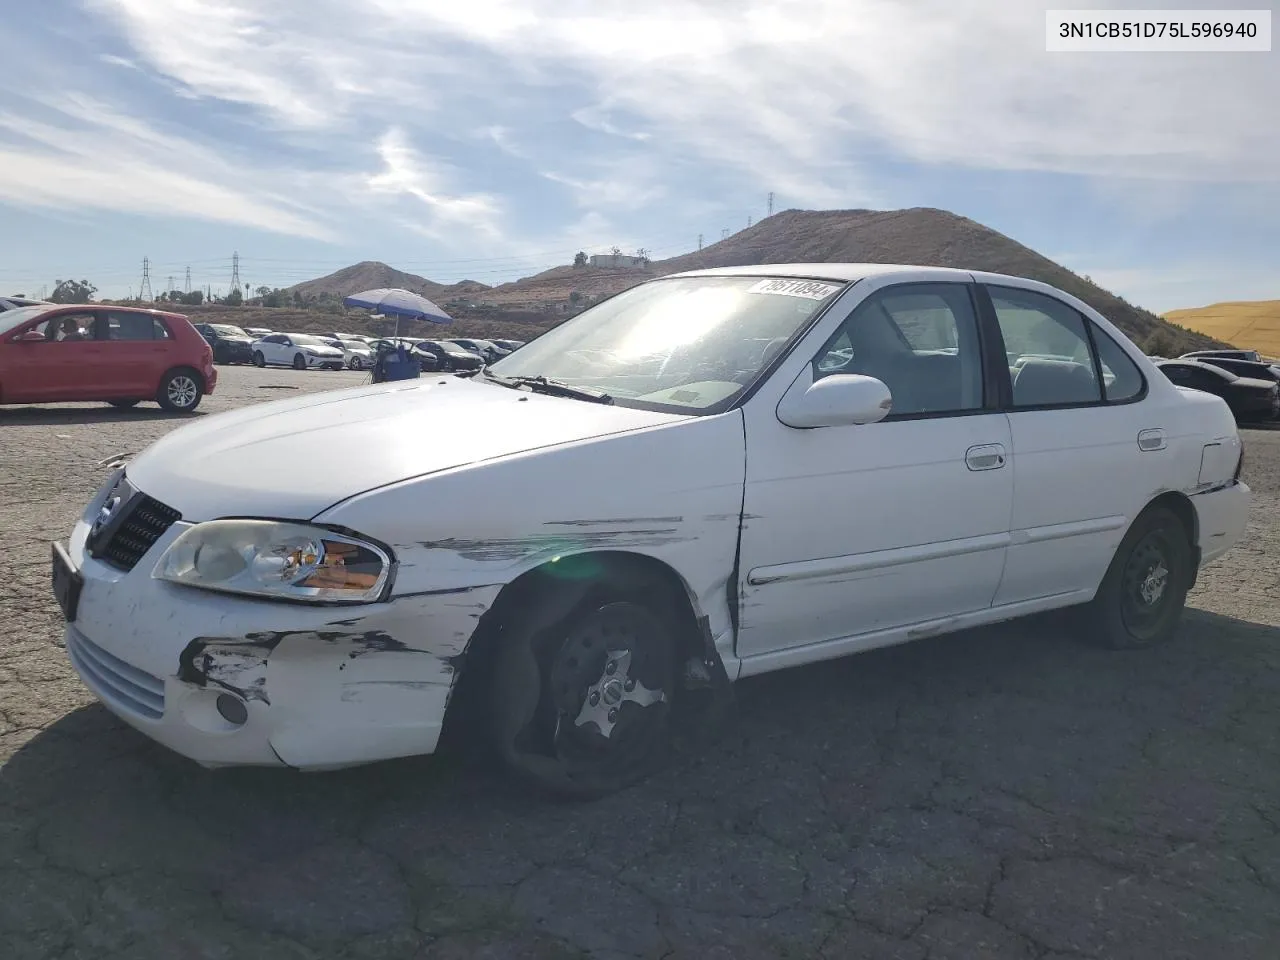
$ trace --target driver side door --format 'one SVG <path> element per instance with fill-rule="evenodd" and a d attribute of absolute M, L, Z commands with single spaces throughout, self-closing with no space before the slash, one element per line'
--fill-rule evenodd
<path fill-rule="evenodd" d="M 100 346 L 93 340 L 96 315 L 91 311 L 65 311 L 23 326 L 5 337 L 5 359 L 2 389 L 6 402 L 55 402 L 97 399 L 101 385 Z M 75 320 L 83 339 L 73 340 L 58 339 L 58 328 L 65 319 Z M 33 342 L 18 342 L 17 337 L 34 330 L 43 334 L 46 340 Z"/>
<path fill-rule="evenodd" d="M 988 610 L 1000 584 L 1008 542 L 1013 486 L 1009 461 L 1010 427 L 993 382 L 990 338 L 981 332 L 973 284 L 951 282 L 859 282 L 866 294 L 834 329 L 823 323 L 824 336 L 815 341 L 812 334 L 797 347 L 807 361 L 791 388 L 803 389 L 817 379 L 838 373 L 860 373 L 885 381 L 892 394 L 892 412 L 879 423 L 800 429 L 781 423 L 775 400 L 744 405 L 747 459 L 740 560 L 738 653 L 746 674 L 909 639 L 945 629 L 947 618 Z"/>

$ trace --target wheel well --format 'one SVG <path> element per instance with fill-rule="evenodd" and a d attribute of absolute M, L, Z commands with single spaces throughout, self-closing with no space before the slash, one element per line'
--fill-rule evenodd
<path fill-rule="evenodd" d="M 626 590 L 668 617 L 675 632 L 677 664 L 694 657 L 703 660 L 716 655 L 685 581 L 672 567 L 649 556 L 621 551 L 599 551 L 554 559 L 524 573 L 507 584 L 481 618 L 463 654 L 453 662 L 458 675 L 445 715 L 442 741 L 461 746 L 481 719 L 477 712 L 485 710 L 484 692 L 497 648 L 513 628 L 539 634 L 566 619 L 607 591 Z"/>
<path fill-rule="evenodd" d="M 1192 566 L 1190 583 L 1188 589 L 1194 587 L 1197 581 L 1200 564 L 1201 552 L 1199 541 L 1199 527 L 1198 516 L 1195 506 L 1185 494 L 1171 491 L 1157 496 L 1144 508 L 1143 513 L 1155 508 L 1164 508 L 1169 510 L 1179 518 L 1187 534 L 1192 553 Z"/>

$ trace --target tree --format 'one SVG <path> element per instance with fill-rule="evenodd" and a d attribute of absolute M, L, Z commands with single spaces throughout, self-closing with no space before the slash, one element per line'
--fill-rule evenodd
<path fill-rule="evenodd" d="M 226 296 L 222 299 L 222 303 L 229 306 L 241 306 L 243 303 L 243 295 L 238 285 L 230 290 Z"/>
<path fill-rule="evenodd" d="M 613 246 L 610 252 L 612 257 L 616 258 L 621 255 L 621 249 L 617 246 Z"/>
<path fill-rule="evenodd" d="M 581 301 L 582 297 L 581 291 L 574 290 L 569 293 L 569 302 L 576 305 Z"/>
<path fill-rule="evenodd" d="M 92 300 L 93 295 L 97 292 L 97 288 L 86 280 L 58 280 L 52 293 L 49 298 L 51 302 L 63 304 L 72 303 L 86 303 Z"/>
<path fill-rule="evenodd" d="M 259 298 L 264 298 L 271 293 L 271 288 L 264 286 L 258 286 L 255 291 Z"/>
<path fill-rule="evenodd" d="M 1146 339 L 1142 349 L 1147 356 L 1165 357 L 1172 357 L 1178 352 L 1171 336 L 1167 331 L 1158 329 Z"/>
<path fill-rule="evenodd" d="M 588 258 L 586 252 L 580 251 L 575 255 L 573 263 L 574 267 L 585 267 L 588 263 Z"/>
<path fill-rule="evenodd" d="M 181 296 L 181 302 L 185 305 L 201 305 L 204 298 L 204 294 L 202 290 L 196 289 Z"/>

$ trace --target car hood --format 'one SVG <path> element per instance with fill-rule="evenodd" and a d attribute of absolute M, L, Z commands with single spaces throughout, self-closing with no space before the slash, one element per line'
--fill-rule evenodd
<path fill-rule="evenodd" d="M 680 421 L 687 417 L 530 393 L 455 377 L 435 377 L 311 394 L 205 417 L 169 433 L 128 463 L 127 474 L 137 488 L 179 511 L 187 521 L 239 516 L 307 519 L 340 501 L 373 488 L 445 470 L 540 449 Z"/>

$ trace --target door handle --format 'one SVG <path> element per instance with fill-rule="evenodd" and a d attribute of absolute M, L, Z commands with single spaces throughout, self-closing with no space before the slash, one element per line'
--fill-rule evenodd
<path fill-rule="evenodd" d="M 980 471 L 998 469 L 1003 467 L 1006 459 L 1005 450 L 1002 444 L 995 443 L 971 446 L 966 452 L 965 459 L 967 468 L 972 471 Z"/>
<path fill-rule="evenodd" d="M 1166 449 L 1166 439 L 1164 431 L 1158 428 L 1140 430 L 1137 436 L 1138 448 L 1143 452 L 1152 452 Z"/>

